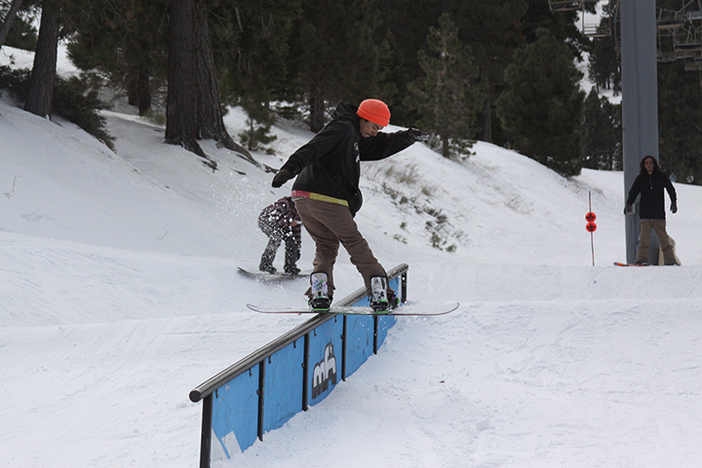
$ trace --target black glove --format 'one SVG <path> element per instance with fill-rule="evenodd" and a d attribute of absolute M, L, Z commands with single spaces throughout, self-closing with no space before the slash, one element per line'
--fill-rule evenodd
<path fill-rule="evenodd" d="M 675 214 L 677 211 L 677 202 L 675 201 L 673 201 L 670 208 L 672 213 Z"/>
<path fill-rule="evenodd" d="M 294 177 L 294 175 L 289 169 L 283 168 L 279 170 L 279 171 L 273 179 L 272 183 L 272 187 L 277 188 L 282 186 L 286 182 L 290 179 Z"/>
<path fill-rule="evenodd" d="M 624 210 L 624 214 L 627 215 L 631 213 L 632 209 L 633 208 L 631 204 L 627 204 L 629 205 L 626 205 Z"/>
<path fill-rule="evenodd" d="M 411 128 L 407 130 L 407 134 L 414 142 L 418 142 L 427 140 L 429 137 L 429 135 L 417 129 Z"/>

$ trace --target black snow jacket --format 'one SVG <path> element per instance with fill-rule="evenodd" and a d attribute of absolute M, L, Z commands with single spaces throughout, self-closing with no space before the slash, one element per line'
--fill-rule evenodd
<path fill-rule="evenodd" d="M 641 194 L 639 219 L 654 219 L 665 220 L 664 189 L 668 192 L 672 203 L 676 203 L 676 192 L 670 180 L 666 174 L 660 171 L 655 171 L 651 174 L 645 173 L 638 175 L 631 187 L 626 204 L 627 206 L 633 204 L 636 199 L 637 195 Z"/>
<path fill-rule="evenodd" d="M 332 115 L 332 119 L 318 134 L 292 154 L 283 166 L 298 176 L 293 185 L 293 191 L 311 192 L 346 201 L 353 215 L 357 213 L 362 204 L 362 196 L 359 188 L 360 170 L 360 161 L 382 160 L 410 146 L 414 141 L 407 131 L 398 132 L 387 134 L 380 132 L 374 137 L 362 138 L 360 134 L 360 118 L 356 113 L 357 107 L 340 101 Z"/>

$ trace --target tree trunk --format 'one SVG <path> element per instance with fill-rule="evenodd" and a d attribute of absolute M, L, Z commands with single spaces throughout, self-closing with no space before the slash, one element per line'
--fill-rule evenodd
<path fill-rule="evenodd" d="M 8 33 L 9 33 L 17 12 L 20 8 L 23 0 L 13 0 L 9 10 L 0 28 L 0 47 L 3 45 Z"/>
<path fill-rule="evenodd" d="M 236 143 L 228 133 L 224 125 L 214 59 L 208 25 L 206 6 L 204 0 L 195 0 L 194 11 L 195 18 L 194 25 L 194 36 L 196 55 L 197 105 L 197 134 L 199 139 L 213 139 L 223 146 L 242 155 L 242 157 L 258 167 L 260 166 L 246 149 Z"/>
<path fill-rule="evenodd" d="M 145 116 L 151 108 L 152 101 L 151 84 L 151 72 L 150 67 L 141 60 L 137 60 L 136 64 L 129 67 L 127 81 L 128 101 L 130 105 L 134 105 L 138 107 L 139 116 Z M 149 57 L 150 47 L 146 40 L 140 40 L 137 43 L 137 48 L 134 54 L 140 57 Z"/>
<path fill-rule="evenodd" d="M 137 104 L 139 111 L 139 115 L 142 116 L 146 115 L 151 108 L 152 98 L 150 84 L 150 71 L 145 65 L 140 65 L 138 69 L 137 76 L 138 90 L 136 95 L 137 99 Z"/>
<path fill-rule="evenodd" d="M 222 115 L 219 106 L 219 93 L 207 21 L 206 8 L 202 0 L 195 0 L 194 9 L 195 18 L 194 25 L 194 36 L 196 52 L 196 77 L 198 100 L 197 106 L 198 130 L 198 137 L 204 139 L 214 139 L 218 141 L 223 129 L 219 124 L 222 120 Z"/>
<path fill-rule="evenodd" d="M 130 67 L 128 72 L 127 85 L 128 103 L 138 107 L 138 112 L 140 116 L 146 115 L 151 107 L 150 77 L 149 70 L 142 64 Z"/>
<path fill-rule="evenodd" d="M 325 121 L 325 102 L 321 92 L 313 86 L 308 97 L 308 101 L 310 112 L 309 124 L 312 131 L 316 133 L 323 129 Z"/>
<path fill-rule="evenodd" d="M 441 148 L 441 152 L 443 157 L 450 159 L 451 155 L 450 146 L 450 142 L 448 137 L 443 135 L 440 135 L 440 139 L 442 143 Z"/>
<path fill-rule="evenodd" d="M 25 105 L 25 110 L 40 116 L 45 117 L 51 113 L 53 93 L 53 87 L 56 70 L 60 7 L 56 0 L 43 0 L 41 21 L 36 51 L 34 59 L 27 98 Z"/>
<path fill-rule="evenodd" d="M 167 144 L 179 145 L 203 158 L 208 158 L 197 142 L 197 107 L 195 87 L 196 83 L 195 70 L 196 63 L 194 33 L 194 0 L 170 0 L 168 9 L 169 17 L 168 81 L 166 140 Z"/>
<path fill-rule="evenodd" d="M 491 142 L 493 141 L 492 130 L 492 106 L 493 102 L 492 95 L 492 87 L 488 85 L 486 95 L 485 104 L 483 112 L 483 122 L 481 128 L 481 133 L 480 138 L 482 141 Z"/>

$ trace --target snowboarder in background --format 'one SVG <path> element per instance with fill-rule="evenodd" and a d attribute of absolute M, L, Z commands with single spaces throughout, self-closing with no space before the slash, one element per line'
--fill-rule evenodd
<path fill-rule="evenodd" d="M 300 270 L 295 264 L 300 257 L 301 241 L 301 220 L 294 203 L 291 197 L 284 197 L 263 209 L 258 218 L 258 223 L 260 230 L 270 238 L 261 258 L 259 269 L 272 274 L 278 270 L 272 265 L 281 242 L 285 242 L 285 253 L 284 272 L 293 275 L 299 274 Z"/>
<path fill-rule="evenodd" d="M 397 297 L 388 284 L 386 271 L 374 256 L 368 244 L 359 231 L 353 218 L 362 205 L 362 196 L 359 188 L 360 170 L 360 161 L 381 160 L 401 151 L 416 142 L 425 140 L 428 136 L 416 129 L 382 134 L 381 129 L 389 124 L 390 112 L 386 103 L 376 99 L 366 99 L 357 107 L 344 102 L 339 103 L 332 115 L 332 119 L 315 137 L 292 154 L 273 179 L 272 186 L 279 187 L 292 178 L 297 176 L 292 188 L 292 195 L 306 229 L 315 242 L 316 248 L 310 288 L 307 292 L 310 306 L 317 310 L 327 310 L 331 304 L 334 290 L 333 269 L 340 242 L 348 252 L 351 261 L 363 277 L 371 306 L 375 311 L 386 311 L 397 305 Z"/>
<path fill-rule="evenodd" d="M 664 189 L 668 191 L 671 201 L 671 213 L 677 213 L 677 199 L 676 192 L 669 178 L 661 170 L 655 158 L 647 154 L 640 163 L 640 173 L 633 183 L 628 196 L 624 213 L 628 214 L 632 212 L 634 202 L 639 194 L 641 195 L 640 204 L 640 230 L 639 245 L 636 264 L 641 265 L 648 265 L 649 244 L 652 229 L 656 232 L 663 252 L 665 265 L 677 265 L 672 244 L 666 230 L 664 199 Z"/>

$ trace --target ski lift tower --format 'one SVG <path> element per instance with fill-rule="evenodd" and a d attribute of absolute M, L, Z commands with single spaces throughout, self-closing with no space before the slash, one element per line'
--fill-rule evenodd
<path fill-rule="evenodd" d="M 655 0 L 620 0 L 620 4 L 622 101 L 624 192 L 625 200 L 629 190 L 639 172 L 639 162 L 645 155 L 651 155 L 658 159 L 659 151 L 657 80 L 657 53 L 656 42 L 657 36 Z M 626 254 L 628 263 L 634 263 L 640 230 L 638 209 L 634 209 L 634 213 L 626 216 Z M 657 253 L 657 248 L 650 250 Z"/>
<path fill-rule="evenodd" d="M 623 163 L 624 175 L 624 198 L 628 198 L 628 192 L 639 172 L 639 162 L 647 154 L 659 159 L 658 107 L 657 86 L 657 29 L 655 0 L 618 0 L 617 5 L 620 24 L 620 47 L 622 86 Z M 627 263 L 635 263 L 640 230 L 638 204 L 633 213 L 625 216 L 626 248 Z M 555 12 L 582 9 L 585 13 L 585 3 L 598 0 L 549 0 L 550 9 Z M 584 25 L 582 30 L 585 35 L 596 37 L 605 35 L 609 32 L 596 28 L 592 30 Z M 652 232 L 650 248 L 650 259 L 658 252 L 658 240 Z M 658 263 L 657 258 L 649 263 Z"/>

